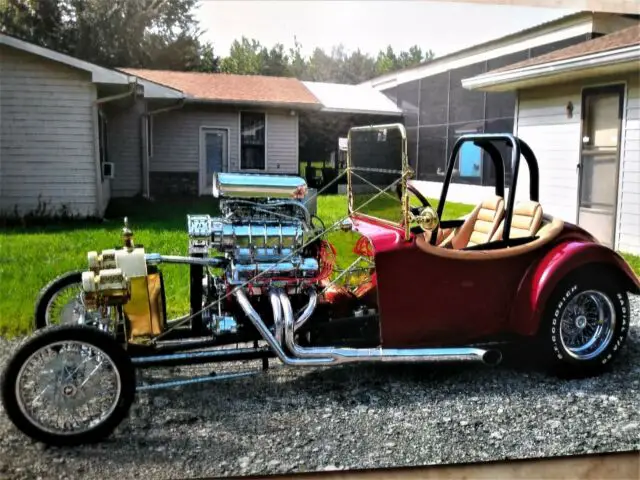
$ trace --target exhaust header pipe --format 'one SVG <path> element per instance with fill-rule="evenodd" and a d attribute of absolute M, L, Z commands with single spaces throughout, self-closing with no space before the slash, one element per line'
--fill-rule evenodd
<path fill-rule="evenodd" d="M 476 348 L 433 348 L 411 349 L 390 349 L 381 347 L 360 349 L 352 348 L 318 347 L 302 347 L 295 343 L 294 333 L 296 321 L 294 321 L 290 300 L 285 292 L 280 290 L 278 294 L 284 316 L 285 342 L 288 349 L 298 358 L 313 358 L 321 356 L 328 356 L 332 358 L 334 363 L 361 362 L 427 362 L 431 363 L 446 362 L 479 362 L 492 365 L 499 363 L 502 357 L 499 351 Z M 303 314 L 307 313 L 308 307 Z M 310 301 L 309 305 L 315 302 Z"/>
<path fill-rule="evenodd" d="M 263 338 L 273 350 L 276 355 L 285 365 L 298 366 L 319 366 L 328 365 L 333 363 L 331 358 L 312 358 L 306 359 L 289 357 L 284 351 L 281 344 L 276 341 L 276 340 L 253 307 L 250 303 L 244 291 L 240 288 L 236 288 L 233 292 L 239 304 L 243 311 L 262 336 Z M 274 309 L 274 318 L 281 314 L 281 309 L 279 303 Z"/>
<path fill-rule="evenodd" d="M 453 348 L 389 349 L 380 347 L 359 349 L 355 348 L 315 347 L 301 347 L 294 340 L 296 325 L 301 326 L 311 315 L 316 307 L 316 291 L 311 290 L 309 303 L 297 320 L 295 320 L 290 301 L 286 293 L 278 289 L 272 289 L 269 294 L 274 315 L 274 323 L 275 337 L 252 306 L 243 290 L 239 288 L 233 292 L 241 308 L 281 361 L 286 365 L 303 366 L 321 366 L 352 362 L 420 362 L 429 363 L 452 362 L 477 362 L 496 366 L 502 359 L 501 351 L 467 347 Z M 294 357 L 288 357 L 283 348 L 283 343 Z"/>

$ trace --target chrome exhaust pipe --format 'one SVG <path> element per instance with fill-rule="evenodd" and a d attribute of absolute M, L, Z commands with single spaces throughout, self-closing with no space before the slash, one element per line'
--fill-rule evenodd
<path fill-rule="evenodd" d="M 452 348 L 389 349 L 380 347 L 359 349 L 355 348 L 315 347 L 302 347 L 296 344 L 294 336 L 295 324 L 290 300 L 284 291 L 279 290 L 278 295 L 284 316 L 285 344 L 294 356 L 303 359 L 307 358 L 328 357 L 332 358 L 334 364 L 352 362 L 429 362 L 433 363 L 446 362 L 479 362 L 494 365 L 498 364 L 502 357 L 499 351 L 468 347 Z M 315 302 L 310 301 L 310 305 Z"/>
<path fill-rule="evenodd" d="M 333 360 L 330 358 L 290 358 L 284 351 L 282 347 L 276 340 L 253 307 L 250 303 L 244 291 L 240 288 L 236 288 L 233 292 L 240 306 L 249 319 L 280 360 L 286 365 L 297 366 L 320 366 L 332 364 Z M 276 309 L 280 310 L 279 301 Z"/>
<path fill-rule="evenodd" d="M 501 363 L 503 356 L 501 351 L 496 349 L 487 350 L 483 357 L 483 362 L 488 365 L 495 366 Z"/>
<path fill-rule="evenodd" d="M 315 289 L 311 288 L 309 291 L 309 301 L 308 303 L 298 318 L 294 320 L 293 330 L 294 332 L 298 330 L 301 326 L 303 326 L 306 322 L 311 316 L 315 310 L 317 303 L 317 293 Z"/>
<path fill-rule="evenodd" d="M 282 310 L 278 296 L 273 291 L 269 291 L 269 295 L 273 312 L 274 322 L 275 339 L 278 345 L 283 345 L 284 324 L 282 317 Z"/>

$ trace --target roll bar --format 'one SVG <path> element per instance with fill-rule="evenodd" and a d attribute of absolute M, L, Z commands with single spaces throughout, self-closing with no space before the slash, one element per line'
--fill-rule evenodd
<path fill-rule="evenodd" d="M 539 169 L 537 160 L 533 152 L 526 142 L 511 134 L 484 134 L 466 134 L 459 137 L 455 143 L 449 160 L 437 212 L 438 218 L 441 218 L 457 155 L 463 143 L 470 141 L 487 152 L 491 158 L 496 172 L 496 195 L 504 197 L 505 183 L 505 166 L 503 157 L 495 146 L 496 142 L 505 143 L 511 147 L 511 163 L 513 171 L 507 204 L 507 210 L 504 227 L 503 240 L 508 240 L 512 221 L 521 153 L 527 164 L 530 175 L 530 200 L 539 202 Z"/>

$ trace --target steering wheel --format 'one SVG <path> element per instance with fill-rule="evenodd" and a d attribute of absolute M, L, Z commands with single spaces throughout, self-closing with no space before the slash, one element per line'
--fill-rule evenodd
<path fill-rule="evenodd" d="M 409 207 L 410 218 L 418 219 L 429 209 L 437 215 L 437 210 L 433 208 L 428 199 L 421 194 L 417 189 L 409 184 L 407 184 L 407 189 L 417 197 L 422 204 L 422 207 Z M 436 218 L 434 228 L 424 229 L 426 234 L 429 230 L 431 233 L 430 244 L 435 244 L 439 227 L 439 219 Z M 401 200 L 402 191 L 399 183 L 396 193 Z M 404 227 L 404 218 L 401 223 Z"/>

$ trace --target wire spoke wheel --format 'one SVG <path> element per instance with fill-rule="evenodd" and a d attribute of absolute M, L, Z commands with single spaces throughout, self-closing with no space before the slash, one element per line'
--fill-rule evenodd
<path fill-rule="evenodd" d="M 0 390 L 3 406 L 8 417 L 17 428 L 35 440 L 54 445 L 76 445 L 98 441 L 111 434 L 127 415 L 135 396 L 136 386 L 135 370 L 125 349 L 113 335 L 88 325 L 54 325 L 41 328 L 13 353 L 2 372 Z"/>
<path fill-rule="evenodd" d="M 44 346 L 33 353 L 23 364 L 16 379 L 16 396 L 19 408 L 25 417 L 36 427 L 49 433 L 63 435 L 83 433 L 94 428 L 105 421 L 114 412 L 121 394 L 122 386 L 118 370 L 112 359 L 100 349 L 90 344 L 77 341 L 65 341 Z"/>
<path fill-rule="evenodd" d="M 52 296 L 47 305 L 45 313 L 45 320 L 47 325 L 66 324 L 76 324 L 84 322 L 85 313 L 84 298 L 82 286 L 79 282 L 78 284 L 71 284 L 63 287 Z"/>
<path fill-rule="evenodd" d="M 597 290 L 587 290 L 576 295 L 567 305 L 560 320 L 560 339 L 568 354 L 579 360 L 588 360 L 599 356 L 609 345 L 613 337 L 617 319 L 614 305 L 608 296 Z"/>

